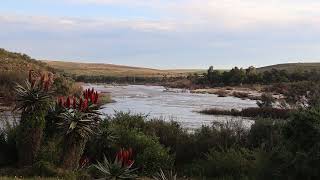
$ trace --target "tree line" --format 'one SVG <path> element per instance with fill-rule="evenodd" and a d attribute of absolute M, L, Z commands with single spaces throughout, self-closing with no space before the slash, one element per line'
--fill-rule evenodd
<path fill-rule="evenodd" d="M 292 72 L 290 72 L 284 69 L 283 70 L 273 69 L 265 71 L 258 71 L 255 67 L 251 66 L 246 69 L 235 67 L 228 71 L 214 70 L 213 66 L 210 66 L 206 73 L 201 74 L 203 75 L 194 74 L 188 76 L 188 79 L 192 80 L 194 83 L 212 86 L 230 85 L 253 84 L 261 84 L 284 83 L 288 82 L 311 81 L 316 81 L 320 80 L 320 72 L 314 69 L 308 71 L 306 70 L 297 69 Z"/>

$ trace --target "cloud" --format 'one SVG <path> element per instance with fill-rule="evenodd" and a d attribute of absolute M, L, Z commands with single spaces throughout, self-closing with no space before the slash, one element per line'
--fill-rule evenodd
<path fill-rule="evenodd" d="M 27 53 L 35 57 L 57 59 L 81 59 L 105 62 L 104 59 L 112 59 L 114 63 L 138 65 L 161 66 L 170 66 L 175 63 L 179 66 L 201 66 L 205 67 L 211 64 L 237 65 L 264 64 L 279 63 L 280 59 L 284 60 L 301 59 L 319 59 L 320 38 L 319 34 L 320 16 L 320 1 L 306 0 L 206 0 L 106 0 L 57 0 L 53 3 L 46 0 L 32 0 L 34 1 L 47 1 L 41 5 L 42 10 L 33 9 L 17 11 L 3 11 L 0 15 L 0 28 L 0 39 L 4 47 Z M 51 3 L 60 5 L 54 6 L 60 11 L 51 11 L 46 14 L 46 10 Z M 151 18 L 148 13 L 156 15 Z M 83 14 L 93 12 L 89 15 Z"/>
<path fill-rule="evenodd" d="M 177 3 L 169 8 L 172 14 L 178 16 L 179 15 L 193 22 L 201 22 L 202 24 L 213 25 L 221 25 L 230 28 L 236 28 L 247 29 L 268 26 L 272 25 L 275 26 L 287 26 L 299 24 L 314 24 L 319 22 L 320 16 L 320 1 L 313 1 L 305 2 L 307 1 L 289 0 L 246 0 L 192 0 L 185 3 Z"/>
<path fill-rule="evenodd" d="M 167 3 L 171 1 L 164 0 L 160 1 L 162 0 L 60 0 L 58 1 L 65 2 L 75 4 L 84 4 L 88 5 L 92 4 L 99 5 L 118 5 L 131 6 L 149 7 L 154 7 L 167 4 Z"/>
<path fill-rule="evenodd" d="M 29 27 L 41 29 L 45 29 L 51 31 L 79 30 L 84 30 L 115 29 L 130 29 L 140 31 L 173 31 L 177 28 L 177 23 L 165 21 L 147 20 L 142 19 L 128 20 L 124 19 L 104 18 L 86 19 L 80 18 L 60 17 L 38 16 L 33 16 L 11 15 L 0 15 L 0 23 L 3 23 L 13 25 L 25 25 L 25 27 Z"/>
<path fill-rule="evenodd" d="M 111 23 L 114 24 L 126 24 L 130 27 L 138 29 L 155 30 L 175 30 L 179 29 L 185 31 L 201 31 L 204 29 L 221 29 L 234 31 L 251 30 L 273 27 L 281 29 L 284 28 L 291 28 L 295 26 L 312 26 L 316 28 L 320 25 L 320 1 L 316 0 L 253 0 L 55 0 L 59 3 L 71 3 L 75 5 L 74 10 L 79 5 L 87 6 L 94 5 L 104 6 L 115 5 L 120 9 L 123 7 L 125 11 L 132 9 L 146 11 L 142 17 L 132 17 L 130 12 L 123 12 L 128 18 L 120 18 L 115 15 L 111 18 L 109 14 L 106 18 L 103 14 L 88 21 L 105 24 Z M 148 20 L 148 12 L 157 12 L 158 17 Z M 106 7 L 106 12 L 109 10 Z"/>

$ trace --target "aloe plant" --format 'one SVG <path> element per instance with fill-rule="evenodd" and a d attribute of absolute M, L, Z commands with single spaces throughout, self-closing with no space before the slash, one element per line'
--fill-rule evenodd
<path fill-rule="evenodd" d="M 46 74 L 36 73 L 33 71 L 29 71 L 29 78 L 24 85 L 17 84 L 15 91 L 16 91 L 16 105 L 15 110 L 21 111 L 21 117 L 18 134 L 17 135 L 17 145 L 19 157 L 19 163 L 21 166 L 32 165 L 34 161 L 39 150 L 43 134 L 43 130 L 45 125 L 45 117 L 51 102 L 52 102 L 52 92 L 49 90 L 53 82 L 53 74 Z"/>
<path fill-rule="evenodd" d="M 137 177 L 136 173 L 134 172 L 138 169 L 132 169 L 134 162 L 132 159 L 132 150 L 123 150 L 123 149 L 118 152 L 114 161 L 115 162 L 109 162 L 105 155 L 102 163 L 98 162 L 94 165 L 93 166 L 101 172 L 104 176 L 105 177 L 101 179 L 111 180 L 110 179 L 116 180 L 119 179 L 136 179 Z"/>
<path fill-rule="evenodd" d="M 63 147 L 63 151 L 61 159 L 61 166 L 66 169 L 70 169 L 72 170 L 77 169 L 79 165 L 79 161 L 83 153 L 86 143 L 91 135 L 94 134 L 96 129 L 99 118 L 98 108 L 96 104 L 98 99 L 98 93 L 93 90 L 95 89 L 89 90 L 84 90 L 83 97 L 77 98 L 59 98 L 57 104 L 60 108 L 61 107 L 65 109 L 60 115 L 61 122 L 57 123 L 58 127 L 61 131 L 64 137 Z"/>
<path fill-rule="evenodd" d="M 164 173 L 162 169 L 160 169 L 160 171 L 152 178 L 155 180 L 175 180 L 177 179 L 177 175 L 172 172 L 174 171 L 170 171 L 166 174 Z"/>

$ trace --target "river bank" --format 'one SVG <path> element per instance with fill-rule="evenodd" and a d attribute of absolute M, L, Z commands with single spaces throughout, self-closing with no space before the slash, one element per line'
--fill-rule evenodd
<path fill-rule="evenodd" d="M 189 92 L 197 94 L 214 94 L 218 96 L 219 97 L 236 97 L 241 99 L 260 100 L 263 93 L 271 93 L 274 99 L 279 100 L 285 98 L 281 94 L 273 92 L 270 87 L 272 87 L 272 85 L 253 84 L 247 84 L 236 86 L 223 86 L 211 87 L 207 87 L 203 85 L 196 85 L 191 81 L 187 79 L 183 79 L 185 80 L 181 80 L 173 82 L 160 83 L 160 85 L 165 87 L 168 91 L 171 91 L 171 89 L 183 89 L 188 91 Z"/>
<path fill-rule="evenodd" d="M 214 94 L 218 96 L 219 97 L 236 97 L 241 99 L 260 100 L 261 100 L 261 98 L 262 94 L 267 93 L 271 93 L 274 99 L 279 100 L 284 98 L 283 95 L 276 93 L 268 92 L 264 90 L 264 88 L 257 89 L 253 87 L 237 87 L 239 86 L 229 87 L 230 86 L 226 87 L 206 88 L 197 89 L 189 91 L 192 93 L 205 94 Z"/>
<path fill-rule="evenodd" d="M 209 108 L 211 109 L 206 109 L 199 111 L 198 112 L 202 114 L 213 115 L 225 115 L 239 117 L 258 118 L 263 118 L 282 119 L 288 119 L 293 111 L 293 110 L 288 109 L 272 108 L 245 108 L 241 110 L 234 109 L 228 110 L 219 109 L 215 108 Z"/>

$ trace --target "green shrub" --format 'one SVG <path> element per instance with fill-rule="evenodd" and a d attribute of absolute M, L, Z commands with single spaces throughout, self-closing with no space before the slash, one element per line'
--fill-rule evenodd
<path fill-rule="evenodd" d="M 17 123 L 9 123 L 8 119 L 1 119 L 1 120 L 4 124 L 3 123 L 4 127 L 1 129 L 0 130 L 0 167 L 2 166 L 6 166 L 13 165 L 17 162 L 18 158 L 18 155 L 16 145 Z"/>
<path fill-rule="evenodd" d="M 273 96 L 271 95 L 273 94 L 267 93 L 263 93 L 261 97 L 261 100 L 257 101 L 257 105 L 261 108 L 272 108 L 274 103 L 275 103 L 275 100 Z"/>
<path fill-rule="evenodd" d="M 168 168 L 172 167 L 173 163 L 173 158 L 169 154 L 169 150 L 160 145 L 157 139 L 147 136 L 141 132 L 138 132 L 134 130 L 127 130 L 121 128 L 116 131 L 119 138 L 117 142 L 118 147 L 132 148 L 136 156 L 135 160 L 135 166 L 139 168 L 140 172 L 147 175 L 152 175 L 156 172 L 161 168 Z"/>
<path fill-rule="evenodd" d="M 166 122 L 162 120 L 154 119 L 155 120 L 147 121 L 146 124 L 146 128 L 143 130 L 145 134 L 158 138 L 160 143 L 161 144 L 168 148 L 170 148 L 170 153 L 175 154 L 176 159 L 175 163 L 178 165 L 183 163 L 192 161 L 191 157 L 196 156 L 193 152 L 194 148 L 193 147 L 194 139 L 192 135 L 180 126 L 180 124 L 174 121 Z"/>
<path fill-rule="evenodd" d="M 259 119 L 255 121 L 255 122 L 251 127 L 251 128 L 249 132 L 247 142 L 249 147 L 252 148 L 260 148 L 260 147 L 267 150 L 270 150 L 275 146 L 281 142 L 281 128 L 283 123 L 280 123 L 279 121 L 271 119 Z"/>
<path fill-rule="evenodd" d="M 132 114 L 129 112 L 116 112 L 113 118 L 109 117 L 106 119 L 113 122 L 111 123 L 114 124 L 123 128 L 130 130 L 134 129 L 137 130 L 141 131 L 145 128 L 146 124 L 145 121 L 147 116 L 142 114 Z"/>
<path fill-rule="evenodd" d="M 251 170 L 254 160 L 254 155 L 250 150 L 242 148 L 238 149 L 231 148 L 226 150 L 221 150 L 211 149 L 207 155 L 206 153 L 206 159 L 202 160 L 198 160 L 194 165 L 194 167 L 201 176 L 207 178 L 219 178 L 228 177 L 232 179 L 238 179 L 246 177 L 250 174 Z"/>
<path fill-rule="evenodd" d="M 14 83 L 21 83 L 25 80 L 26 74 L 25 72 L 20 73 L 9 71 L 4 71 L 0 70 L 0 97 L 4 97 L 1 99 L 1 103 L 7 104 L 10 105 L 14 100 L 15 96 L 14 87 L 17 85 Z M 3 103 L 2 101 L 3 100 Z"/>
<path fill-rule="evenodd" d="M 111 123 L 109 119 L 102 120 L 99 124 L 97 129 L 98 131 L 95 135 L 90 138 L 86 145 L 85 151 L 84 154 L 86 157 L 91 157 L 92 161 L 99 160 L 103 160 L 103 156 L 106 155 L 111 158 L 113 154 L 112 150 L 113 152 L 112 146 L 113 148 L 114 144 L 118 138 L 113 128 L 110 127 Z"/>
<path fill-rule="evenodd" d="M 284 150 L 289 154 L 285 160 L 288 162 L 286 168 L 281 168 L 280 174 L 284 176 L 291 177 L 291 179 L 316 179 L 320 177 L 320 173 L 319 169 L 320 161 L 319 155 L 320 149 L 320 107 L 318 108 L 313 108 L 309 110 L 305 110 L 295 114 L 289 122 L 285 125 L 283 129 L 283 133 L 285 141 L 285 146 Z"/>

